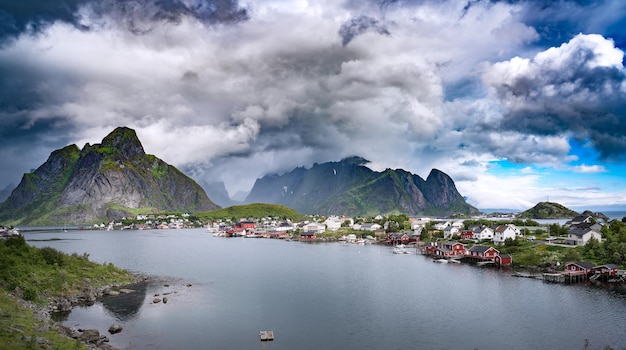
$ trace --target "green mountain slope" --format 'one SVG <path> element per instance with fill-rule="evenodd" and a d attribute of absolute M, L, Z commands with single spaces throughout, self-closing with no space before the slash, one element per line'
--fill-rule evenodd
<path fill-rule="evenodd" d="M 45 163 L 32 173 L 25 174 L 22 180 L 6 201 L 0 204 L 0 220 L 16 225 L 44 225 L 70 223 L 79 224 L 108 221 L 142 212 L 177 211 L 194 212 L 219 209 L 206 195 L 203 189 L 194 181 L 172 166 L 152 155 L 146 154 L 134 130 L 121 126 L 105 137 L 101 144 L 85 145 L 81 151 L 75 144 L 53 152 Z"/>

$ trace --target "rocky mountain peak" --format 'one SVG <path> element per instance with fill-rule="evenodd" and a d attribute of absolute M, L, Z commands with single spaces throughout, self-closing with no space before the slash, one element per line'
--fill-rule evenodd
<path fill-rule="evenodd" d="M 269 175 L 257 180 L 245 201 L 250 203 L 259 202 L 281 204 L 292 208 L 302 213 L 313 214 L 344 215 L 371 215 L 401 212 L 411 215 L 421 214 L 428 215 L 471 214 L 479 213 L 477 209 L 469 205 L 458 192 L 451 178 L 440 170 L 432 169 L 427 181 L 402 169 L 388 169 L 382 172 L 374 171 L 364 166 L 368 161 L 360 157 L 350 157 L 337 162 L 330 162 L 314 165 L 311 169 L 297 168 L 290 172 L 280 175 Z"/>
<path fill-rule="evenodd" d="M 104 138 L 100 147 L 103 150 L 115 150 L 128 157 L 136 157 L 145 155 L 145 151 L 134 130 L 127 127 L 118 127 Z"/>
<path fill-rule="evenodd" d="M 171 211 L 194 212 L 210 210 L 220 208 L 209 199 L 204 191 L 197 183 L 172 166 L 153 155 L 146 154 L 134 130 L 120 126 L 104 138 L 101 144 L 87 145 L 80 151 L 76 145 L 68 146 L 53 152 L 45 163 L 35 171 L 24 175 L 22 180 L 6 201 L 0 204 L 0 220 L 10 220 L 21 225 L 46 225 L 64 223 L 82 223 L 107 222 L 140 213 Z"/>

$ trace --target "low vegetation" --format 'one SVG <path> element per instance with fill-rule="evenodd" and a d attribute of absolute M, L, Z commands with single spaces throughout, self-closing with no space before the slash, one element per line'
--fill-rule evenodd
<path fill-rule="evenodd" d="M 84 349 L 83 345 L 76 341 L 62 337 L 45 320 L 35 317 L 33 310 L 25 306 L 24 301 L 40 305 L 44 305 L 57 297 L 80 293 L 84 287 L 103 287 L 108 285 L 132 283 L 134 277 L 131 273 L 117 268 L 111 264 L 102 265 L 89 261 L 86 254 L 80 255 L 76 254 L 68 255 L 50 247 L 37 248 L 27 245 L 22 235 L 0 240 L 0 312 L 0 349 L 39 349 L 46 346 L 53 349 Z"/>
<path fill-rule="evenodd" d="M 0 291 L 0 349 L 41 349 L 43 348 L 63 350 L 70 349 L 88 349 L 85 345 L 76 340 L 61 336 L 54 327 L 52 327 L 45 321 L 37 318 L 32 310 L 23 306 L 16 297 L 4 291 Z"/>
<path fill-rule="evenodd" d="M 223 209 L 200 213 L 193 215 L 203 221 L 208 221 L 230 219 L 238 220 L 242 218 L 253 218 L 274 217 L 278 217 L 282 219 L 289 219 L 293 221 L 300 221 L 305 217 L 292 209 L 285 206 L 273 204 L 256 203 L 252 204 L 227 207 Z"/>

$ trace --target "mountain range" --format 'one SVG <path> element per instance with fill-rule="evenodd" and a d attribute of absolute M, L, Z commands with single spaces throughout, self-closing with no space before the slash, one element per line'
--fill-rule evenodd
<path fill-rule="evenodd" d="M 46 162 L 31 173 L 24 174 L 21 181 L 4 202 L 0 203 L 0 222 L 11 225 L 43 225 L 105 222 L 144 213 L 167 212 L 187 212 L 194 213 L 214 210 L 221 208 L 211 200 L 200 185 L 177 169 L 153 155 L 146 154 L 134 130 L 120 126 L 106 136 L 100 144 L 87 144 L 81 149 L 73 144 L 52 152 Z M 424 215 L 479 214 L 478 210 L 465 202 L 449 176 L 436 169 L 432 170 L 426 180 L 402 169 L 388 169 L 382 172 L 374 171 L 365 166 L 369 161 L 359 157 L 350 157 L 337 162 L 316 164 L 309 168 L 300 167 L 281 175 L 267 175 L 257 180 L 243 203 L 264 203 L 284 205 L 304 214 L 367 216 L 381 214 L 403 213 L 411 215 Z M 204 182 L 205 187 L 220 203 L 233 202 L 221 182 Z"/>
<path fill-rule="evenodd" d="M 153 155 L 146 154 L 134 130 L 120 126 L 104 138 L 101 144 L 86 144 L 81 150 L 74 144 L 52 152 L 47 161 L 33 172 L 25 174 L 19 184 L 5 201 L 0 204 L 0 220 L 16 225 L 41 225 L 66 223 L 86 223 L 103 222 L 141 213 L 174 211 L 181 212 L 195 212 L 212 210 L 220 208 L 209 199 L 204 190 L 193 180 L 175 168 Z"/>
<path fill-rule="evenodd" d="M 308 214 L 340 214 L 352 216 L 357 215 L 367 216 L 380 214 L 401 213 L 412 215 L 444 215 L 459 214 L 470 215 L 479 214 L 478 210 L 467 203 L 457 190 L 453 181 L 449 176 L 437 169 L 433 169 L 425 180 L 419 176 L 401 169 L 387 169 L 381 172 L 374 171 L 365 166 L 368 161 L 360 157 L 349 157 L 337 162 L 329 162 L 321 164 L 315 164 L 309 169 L 300 167 L 282 175 L 274 174 L 257 179 L 245 202 L 250 203 L 258 202 L 279 204 L 292 208 L 301 213 Z"/>

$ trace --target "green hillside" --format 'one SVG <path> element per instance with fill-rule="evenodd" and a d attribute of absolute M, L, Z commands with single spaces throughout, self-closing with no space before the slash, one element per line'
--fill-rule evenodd
<path fill-rule="evenodd" d="M 560 204 L 552 202 L 540 202 L 532 208 L 525 211 L 519 214 L 520 218 L 544 219 L 561 218 L 573 218 L 580 214 Z"/>
<path fill-rule="evenodd" d="M 253 204 L 233 206 L 218 210 L 206 212 L 198 213 L 197 217 L 204 221 L 222 219 L 227 219 L 236 218 L 234 219 L 247 218 L 278 217 L 296 221 L 300 221 L 303 217 L 303 215 L 288 207 L 274 204 L 255 203 Z"/>

